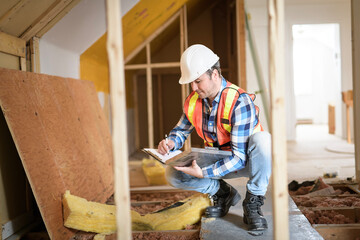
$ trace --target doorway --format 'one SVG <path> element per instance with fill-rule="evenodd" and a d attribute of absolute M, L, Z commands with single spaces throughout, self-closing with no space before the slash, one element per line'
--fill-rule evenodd
<path fill-rule="evenodd" d="M 292 26 L 293 48 L 293 70 L 296 122 L 297 129 L 296 139 L 304 137 L 304 134 L 299 134 L 299 128 L 302 129 L 304 125 L 312 125 L 307 127 L 324 129 L 323 134 L 328 134 L 329 114 L 329 105 L 333 106 L 335 110 L 334 120 L 337 126 L 341 126 L 341 118 L 340 114 L 341 106 L 341 72 L 340 33 L 339 24 L 335 23 L 329 24 L 298 24 Z M 335 135 L 341 136 L 341 129 L 335 127 Z M 311 134 L 306 137 L 312 138 Z"/>

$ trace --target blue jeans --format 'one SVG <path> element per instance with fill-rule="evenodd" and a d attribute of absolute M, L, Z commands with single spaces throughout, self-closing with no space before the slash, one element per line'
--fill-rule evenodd
<path fill-rule="evenodd" d="M 197 191 L 203 193 L 207 193 L 212 196 L 219 190 L 220 184 L 218 179 L 226 179 L 244 177 L 249 177 L 247 184 L 247 191 L 255 195 L 265 195 L 268 186 L 271 173 L 271 135 L 267 132 L 264 131 L 253 134 L 251 137 L 250 135 L 247 153 L 248 159 L 245 168 L 228 174 L 222 177 L 214 178 L 197 178 L 176 170 L 172 166 L 167 166 L 166 171 L 166 178 L 169 184 L 180 189 Z"/>

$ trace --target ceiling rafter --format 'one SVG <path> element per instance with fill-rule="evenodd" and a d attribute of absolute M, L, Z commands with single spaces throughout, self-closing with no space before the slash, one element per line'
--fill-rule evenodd
<path fill-rule="evenodd" d="M 9 21 L 14 13 L 15 13 L 26 4 L 29 0 L 21 0 L 17 3 L 10 9 L 0 17 L 0 28 Z"/>
<path fill-rule="evenodd" d="M 20 37 L 26 41 L 28 41 L 40 31 L 59 14 L 73 1 L 71 0 L 59 0 L 55 2 L 46 10 L 48 11 L 45 12 L 30 25 L 30 26 Z"/>

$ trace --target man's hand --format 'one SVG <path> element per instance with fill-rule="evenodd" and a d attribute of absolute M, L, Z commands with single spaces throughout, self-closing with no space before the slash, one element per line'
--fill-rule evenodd
<path fill-rule="evenodd" d="M 181 171 L 185 173 L 193 176 L 199 178 L 203 178 L 203 173 L 200 167 L 197 165 L 196 160 L 193 160 L 192 165 L 188 167 L 174 167 L 176 170 Z"/>
<path fill-rule="evenodd" d="M 158 148 L 158 152 L 163 155 L 167 154 L 169 151 L 175 147 L 175 145 L 174 141 L 173 141 L 169 139 L 164 139 L 159 143 Z"/>

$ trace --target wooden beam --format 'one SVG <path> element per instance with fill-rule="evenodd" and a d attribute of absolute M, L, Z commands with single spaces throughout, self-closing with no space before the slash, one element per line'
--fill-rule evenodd
<path fill-rule="evenodd" d="M 135 73 L 133 76 L 133 87 L 134 95 L 133 93 L 134 99 L 134 112 L 135 130 L 135 145 L 136 149 L 140 149 L 140 130 L 139 115 L 140 113 L 138 101 L 138 83 L 137 76 Z"/>
<path fill-rule="evenodd" d="M 240 87 L 246 91 L 247 87 L 246 76 L 246 47 L 245 26 L 245 17 L 244 0 L 236 0 L 236 23 L 237 45 L 237 65 L 238 81 L 239 87 Z"/>
<path fill-rule="evenodd" d="M 159 128 L 160 140 L 164 135 L 165 137 L 164 128 L 164 123 L 163 102 L 163 97 L 162 90 L 163 92 L 162 83 L 162 76 L 161 74 L 157 74 L 157 78 L 158 94 L 158 99 L 159 117 Z"/>
<path fill-rule="evenodd" d="M 120 15 L 121 11 L 120 0 L 106 0 L 108 34 L 107 37 L 107 50 L 109 61 L 109 70 L 112 112 L 112 131 L 114 164 L 115 182 L 115 202 L 118 207 L 116 208 L 117 230 L 117 239 L 129 240 L 132 239 L 131 230 L 130 202 L 129 183 L 128 160 L 128 148 L 127 129 L 125 85 L 124 66 L 123 55 L 122 32 L 122 21 Z"/>
<path fill-rule="evenodd" d="M 288 205 L 287 174 L 286 129 L 285 101 L 284 97 L 285 93 L 285 83 L 284 52 L 284 0 L 268 0 L 269 34 L 269 75 L 271 95 L 271 121 L 272 145 L 272 173 L 273 201 L 273 238 L 285 240 L 289 239 Z"/>
<path fill-rule="evenodd" d="M 40 63 L 39 46 L 39 38 L 35 37 L 33 37 L 30 41 L 31 60 L 31 71 L 36 73 L 40 73 Z"/>
<path fill-rule="evenodd" d="M 23 71 L 27 71 L 26 62 L 26 58 L 21 57 L 20 60 L 20 70 Z"/>
<path fill-rule="evenodd" d="M 353 106 L 354 116 L 354 133 L 355 155 L 355 164 L 356 178 L 357 182 L 360 182 L 360 108 L 359 110 L 360 104 L 360 69 L 356 66 L 359 66 L 360 62 L 360 2 L 357 0 L 352 0 L 351 4 L 352 38 L 352 47 L 353 81 L 353 100 L 354 108 Z"/>
<path fill-rule="evenodd" d="M 188 42 L 187 23 L 187 9 L 186 4 L 182 7 L 180 17 L 180 56 L 188 47 Z M 182 84 L 181 86 L 182 102 L 186 102 L 185 101 L 187 97 L 190 93 L 189 86 L 189 84 Z M 184 146 L 184 150 L 186 151 L 191 149 L 191 135 L 189 135 L 189 136 L 185 142 Z"/>
<path fill-rule="evenodd" d="M 148 140 L 149 148 L 154 148 L 154 126 L 153 115 L 153 103 L 152 84 L 152 70 L 150 66 L 151 60 L 150 42 L 146 45 L 146 54 L 148 67 L 146 68 L 146 72 L 147 92 L 147 104 L 148 124 Z"/>
<path fill-rule="evenodd" d="M 125 65 L 125 70 L 132 70 L 145 69 L 149 67 L 152 68 L 171 68 L 180 67 L 180 62 L 162 62 L 164 63 L 159 63 L 141 64 L 133 64 Z"/>
<path fill-rule="evenodd" d="M 6 24 L 11 19 L 12 15 L 18 11 L 21 8 L 25 5 L 25 3 L 29 1 L 30 0 L 20 0 L 20 1 L 13 6 L 13 7 L 3 14 L 0 18 L 0 28 Z"/>
<path fill-rule="evenodd" d="M 4 32 L 0 32 L 0 52 L 2 52 L 20 57 L 25 58 L 26 50 L 26 41 L 24 41 L 24 40 L 5 33 Z"/>
<path fill-rule="evenodd" d="M 75 7 L 81 0 L 72 0 L 64 9 L 51 20 L 39 31 L 37 32 L 35 36 L 39 38 L 40 38 L 47 32 L 59 21 Z"/>
<path fill-rule="evenodd" d="M 131 60 L 134 57 L 148 44 L 160 34 L 165 29 L 180 16 L 180 11 L 179 11 L 175 14 L 159 28 L 151 35 L 141 44 L 132 52 L 125 58 L 125 64 Z"/>
<path fill-rule="evenodd" d="M 22 33 L 20 37 L 26 41 L 28 41 L 33 37 L 42 29 L 52 20 L 62 11 L 64 10 L 67 5 L 71 3 L 72 0 L 57 0 L 39 17 L 38 17 L 24 33 Z"/>

